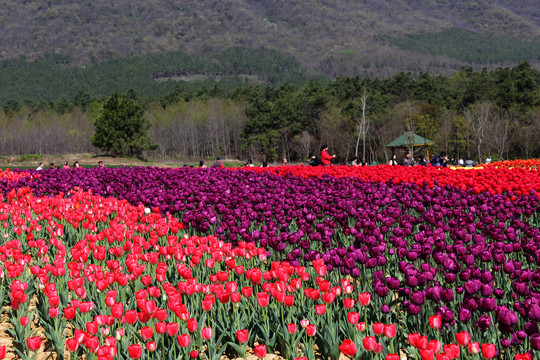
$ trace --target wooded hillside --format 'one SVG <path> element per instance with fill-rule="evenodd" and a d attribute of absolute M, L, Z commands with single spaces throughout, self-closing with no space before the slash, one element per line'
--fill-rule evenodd
<path fill-rule="evenodd" d="M 536 0 L 421 0 L 279 0 L 152 0 L 95 0 L 91 1 L 51 0 L 46 2 L 34 0 L 17 1 L 5 0 L 0 9 L 0 60 L 22 57 L 32 60 L 49 53 L 65 55 L 77 65 L 87 65 L 119 56 L 177 52 L 203 57 L 216 55 L 231 47 L 255 48 L 266 47 L 294 56 L 308 69 L 331 77 L 364 73 L 387 76 L 403 70 L 452 71 L 468 64 L 515 64 L 520 61 L 537 62 L 540 33 L 540 8 Z M 507 47 L 508 41 L 514 44 L 511 53 Z M 435 46 L 436 42 L 445 44 L 445 48 Z M 484 46 L 487 38 L 491 46 Z"/>

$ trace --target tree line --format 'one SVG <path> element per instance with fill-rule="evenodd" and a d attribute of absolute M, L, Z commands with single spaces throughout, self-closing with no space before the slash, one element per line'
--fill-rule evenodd
<path fill-rule="evenodd" d="M 399 73 L 389 78 L 344 77 L 328 82 L 313 79 L 302 85 L 287 83 L 279 85 L 251 85 L 225 90 L 216 86 L 190 91 L 178 85 L 163 96 L 141 97 L 131 90 L 122 95 L 141 108 L 141 117 L 147 121 L 147 145 L 157 145 L 156 150 L 136 151 L 147 156 L 202 158 L 219 155 L 232 158 L 274 161 L 285 156 L 291 161 L 303 161 L 311 153 L 317 153 L 324 142 L 338 155 L 336 163 L 345 162 L 356 156 L 369 162 L 387 162 L 392 153 L 384 145 L 409 130 L 436 142 L 431 153 L 442 151 L 456 158 L 471 158 L 482 162 L 487 157 L 502 159 L 540 157 L 540 72 L 526 62 L 514 67 L 475 71 L 471 68 L 463 68 L 451 76 L 435 75 L 425 72 L 415 77 L 408 73 Z M 102 98 L 93 98 L 88 94 L 76 93 L 71 100 L 64 100 L 34 108 L 31 102 L 6 101 L 0 116 L 0 152 L 4 154 L 100 152 L 92 143 L 96 122 L 104 114 L 105 106 L 115 94 Z"/>

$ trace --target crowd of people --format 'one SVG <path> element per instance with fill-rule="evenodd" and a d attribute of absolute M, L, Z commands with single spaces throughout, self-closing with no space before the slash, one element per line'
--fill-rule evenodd
<path fill-rule="evenodd" d="M 425 157 L 419 156 L 415 159 L 411 156 L 410 152 L 405 152 L 402 159 L 400 161 L 395 153 L 387 164 L 394 166 L 414 166 L 418 165 L 423 166 L 430 164 L 433 166 L 440 166 L 444 167 L 451 166 L 474 167 L 477 164 L 468 157 L 467 160 L 450 158 L 443 152 L 435 156 L 428 162 Z M 328 145 L 324 144 L 320 148 L 319 156 L 312 154 L 309 155 L 308 162 L 309 166 L 331 166 L 336 157 L 336 154 L 330 155 L 328 151 Z M 48 169 L 76 169 L 81 167 L 77 160 L 71 167 L 66 160 L 62 166 L 56 166 L 52 161 L 48 165 Z M 367 162 L 354 156 L 349 164 L 352 166 L 367 166 Z M 213 168 L 225 168 L 222 159 L 219 155 L 210 167 Z M 248 159 L 243 165 L 245 167 L 254 167 L 252 159 Z M 280 166 L 288 166 L 287 158 L 282 158 Z M 36 170 L 43 170 L 46 168 L 43 162 L 40 162 Z M 202 160 L 199 163 L 198 168 L 208 168 Z M 259 167 L 269 167 L 268 163 L 265 159 Z M 98 161 L 97 167 L 104 167 L 103 161 Z M 183 164 L 183 167 L 194 167 L 194 165 Z M 491 159 L 487 158 L 485 163 L 490 163 Z"/>
<path fill-rule="evenodd" d="M 69 164 L 66 160 L 62 166 L 58 165 L 57 167 L 52 161 L 48 165 L 48 169 L 76 169 L 81 167 L 79 162 L 75 161 L 71 168 Z M 39 162 L 38 167 L 35 169 L 39 171 L 46 169 L 46 168 L 43 162 Z M 97 167 L 104 167 L 104 165 L 103 161 L 98 161 Z"/>

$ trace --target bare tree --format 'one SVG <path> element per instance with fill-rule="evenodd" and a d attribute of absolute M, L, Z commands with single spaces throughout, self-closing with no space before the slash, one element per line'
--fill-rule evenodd
<path fill-rule="evenodd" d="M 359 143 L 362 138 L 362 162 L 364 162 L 366 158 L 366 137 L 369 126 L 369 123 L 366 116 L 367 104 L 367 100 L 369 96 L 366 89 L 364 89 L 363 93 L 360 99 L 361 111 L 361 116 L 356 118 L 357 124 L 357 138 L 355 152 L 355 156 L 358 157 Z"/>
<path fill-rule="evenodd" d="M 500 110 L 495 112 L 492 118 L 492 123 L 489 127 L 490 131 L 490 138 L 494 148 L 494 152 L 498 155 L 498 159 L 502 161 L 505 151 L 506 153 L 512 137 L 511 130 L 511 125 L 515 120 L 513 114 L 505 110 Z"/>
<path fill-rule="evenodd" d="M 491 120 L 491 116 L 492 104 L 489 102 L 473 103 L 464 113 L 465 120 L 469 125 L 476 139 L 477 151 L 478 158 L 480 163 L 483 162 L 482 152 L 483 150 L 483 146 L 486 141 L 488 134 L 488 129 L 490 125 Z"/>

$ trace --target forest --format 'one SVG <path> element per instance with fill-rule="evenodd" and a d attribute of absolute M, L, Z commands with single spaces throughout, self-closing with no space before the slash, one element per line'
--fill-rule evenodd
<path fill-rule="evenodd" d="M 31 63 L 51 54 L 70 58 L 70 63 L 87 69 L 96 64 L 118 59 L 148 56 L 149 61 L 157 54 L 182 54 L 212 63 L 219 54 L 232 47 L 251 49 L 270 48 L 293 57 L 304 67 L 316 74 L 322 74 L 331 78 L 367 73 L 376 76 L 391 76 L 400 71 L 428 71 L 447 74 L 453 73 L 463 66 L 485 67 L 514 66 L 523 60 L 538 66 L 538 48 L 540 41 L 540 12 L 537 0 L 422 0 L 283 0 L 279 1 L 257 0 L 156 0 L 151 2 L 140 0 L 60 0 L 50 1 L 28 0 L 22 1 L 4 0 L 0 12 L 0 60 L 26 59 Z"/>
<path fill-rule="evenodd" d="M 275 85 L 263 84 L 249 84 L 231 89 L 203 86 L 195 90 L 177 84 L 163 95 L 148 97 L 129 89 L 125 93 L 144 108 L 144 115 L 151 123 L 150 136 L 157 149 L 145 154 L 149 157 L 168 157 L 197 160 L 217 156 L 245 160 L 251 157 L 255 162 L 272 161 L 285 157 L 294 162 L 305 161 L 310 153 L 317 153 L 322 143 L 328 144 L 331 152 L 337 154 L 336 163 L 349 162 L 354 155 L 371 162 L 387 162 L 392 153 L 384 145 L 409 130 L 434 141 L 431 152 L 443 151 L 455 158 L 471 158 L 477 161 L 505 159 L 540 157 L 540 72 L 526 62 L 516 66 L 477 71 L 467 66 L 451 76 L 435 75 L 423 71 L 418 77 L 404 71 L 388 78 L 341 77 L 333 81 L 310 80 L 302 84 L 287 82 Z M 107 96 L 97 97 L 78 91 L 73 97 L 47 102 L 7 100 L 0 115 L 0 154 L 8 155 L 98 152 L 90 143 L 96 121 Z"/>

